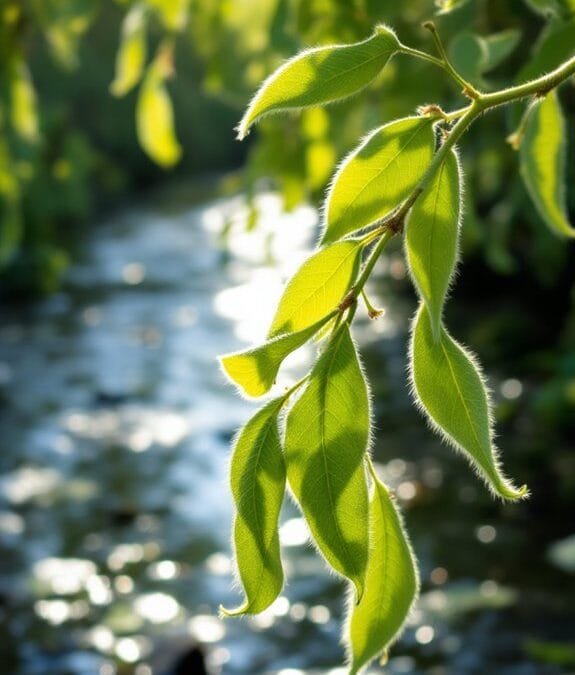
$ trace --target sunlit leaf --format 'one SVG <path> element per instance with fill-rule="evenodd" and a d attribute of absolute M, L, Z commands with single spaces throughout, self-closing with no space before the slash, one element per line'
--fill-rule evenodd
<path fill-rule="evenodd" d="M 529 193 L 542 217 L 551 230 L 557 234 L 571 237 L 575 237 L 575 230 L 568 220 L 565 189 L 566 153 L 566 128 L 557 93 L 553 90 L 541 100 L 530 113 L 520 148 L 520 171 Z"/>
<path fill-rule="evenodd" d="M 488 393 L 481 373 L 473 357 L 447 333 L 442 326 L 439 340 L 434 339 L 428 312 L 421 306 L 414 321 L 410 357 L 414 391 L 418 403 L 438 432 L 457 449 L 463 451 L 493 491 L 504 499 L 515 499 L 526 496 L 527 488 L 516 489 L 501 473 L 497 450 L 493 441 L 492 418 Z"/>
<path fill-rule="evenodd" d="M 443 307 L 451 278 L 456 264 L 458 246 L 460 203 L 461 199 L 459 167 L 456 154 L 452 150 L 439 168 L 429 186 L 414 204 L 406 225 L 405 244 L 410 271 L 418 291 L 430 314 L 434 336 L 438 337 Z"/>
<path fill-rule="evenodd" d="M 237 511 L 234 526 L 234 548 L 239 574 L 245 595 L 245 601 L 240 607 L 230 610 L 222 610 L 225 614 L 232 615 L 261 612 L 275 600 L 283 585 L 283 574 L 278 535 L 278 520 L 285 489 L 286 474 L 278 428 L 278 415 L 284 402 L 283 397 L 269 403 L 247 422 L 235 441 L 231 465 L 231 487 Z"/>
<path fill-rule="evenodd" d="M 229 378 L 242 389 L 245 394 L 255 397 L 261 396 L 267 392 L 274 383 L 279 369 L 283 360 L 291 353 L 303 345 L 333 317 L 335 313 L 331 313 L 312 325 L 300 331 L 285 334 L 275 338 L 258 347 L 221 357 L 222 367 Z"/>
<path fill-rule="evenodd" d="M 345 98 L 354 94 L 368 85 L 379 73 L 393 54 L 399 49 L 400 45 L 393 31 L 385 26 L 378 26 L 371 37 L 359 43 L 321 47 L 304 51 L 293 58 L 272 74 L 262 85 L 254 97 L 238 127 L 238 138 L 244 138 L 255 121 L 266 114 L 309 106 L 324 104 Z"/>
<path fill-rule="evenodd" d="M 351 666 L 350 675 L 356 674 L 372 660 L 381 654 L 385 657 L 388 648 L 397 638 L 407 618 L 418 591 L 418 578 L 415 560 L 399 515 L 386 487 L 379 481 L 375 481 L 369 505 L 370 547 L 364 594 L 357 605 L 350 603 L 349 609 L 350 615 L 344 636 Z"/>
<path fill-rule="evenodd" d="M 9 73 L 10 109 L 12 125 L 17 134 L 23 139 L 29 142 L 37 141 L 39 130 L 36 94 L 27 64 L 22 58 L 14 58 L 10 64 Z"/>
<path fill-rule="evenodd" d="M 410 117 L 394 121 L 374 131 L 342 164 L 335 176 L 326 202 L 326 224 L 322 242 L 326 243 L 335 241 L 384 217 L 394 210 L 410 193 L 416 186 L 430 162 L 434 152 L 434 136 L 431 119 L 420 117 Z"/>
<path fill-rule="evenodd" d="M 141 86 L 137 103 L 136 116 L 138 138 L 141 146 L 148 155 L 158 164 L 166 168 L 173 166 L 181 158 L 181 148 L 175 135 L 172 103 L 166 87 L 165 81 L 169 73 L 169 67 L 165 62 L 166 57 L 164 51 L 160 50 L 153 63 L 149 66 Z"/>
<path fill-rule="evenodd" d="M 438 14 L 446 14 L 458 9 L 469 3 L 469 0 L 435 0 L 435 3 L 439 8 Z"/>
<path fill-rule="evenodd" d="M 285 289 L 269 331 L 269 337 L 275 337 L 283 333 L 299 331 L 315 323 L 335 309 L 351 286 L 357 274 L 361 248 L 357 241 L 348 240 L 334 244 L 318 251 L 305 261 L 288 283 Z"/>
<path fill-rule="evenodd" d="M 361 597 L 368 554 L 368 497 L 363 459 L 367 448 L 369 435 L 369 405 L 366 385 L 348 327 L 345 323 L 333 337 L 312 372 L 308 386 L 289 412 L 286 424 L 285 451 L 289 484 L 305 516 L 319 550 L 334 569 L 351 580 Z"/>
<path fill-rule="evenodd" d="M 117 96 L 122 96 L 129 92 L 141 79 L 146 60 L 147 52 L 145 10 L 143 5 L 135 5 L 127 14 L 123 23 L 121 41 L 117 52 L 115 78 L 110 87 L 113 94 Z"/>

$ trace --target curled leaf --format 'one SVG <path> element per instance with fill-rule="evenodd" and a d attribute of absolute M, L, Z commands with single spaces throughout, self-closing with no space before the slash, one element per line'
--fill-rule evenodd
<path fill-rule="evenodd" d="M 360 259 L 361 247 L 358 241 L 349 240 L 339 242 L 318 251 L 305 261 L 288 283 L 280 301 L 269 331 L 270 338 L 289 332 L 299 331 L 317 322 L 335 309 L 350 288 L 357 274 Z"/>
<path fill-rule="evenodd" d="M 128 93 L 141 79 L 146 59 L 147 53 L 145 12 L 143 5 L 136 5 L 127 13 L 122 26 L 122 34 L 116 57 L 115 77 L 110 87 L 112 93 L 116 96 L 121 97 Z"/>
<path fill-rule="evenodd" d="M 434 336 L 438 339 L 443 307 L 456 262 L 459 232 L 459 218 L 461 206 L 460 170 L 455 152 L 451 151 L 437 171 L 429 186 L 413 206 L 406 225 L 405 244 L 409 268 L 419 294 L 422 298 L 430 315 Z"/>
<path fill-rule="evenodd" d="M 352 581 L 357 589 L 358 597 L 362 595 L 368 554 L 368 500 L 366 478 L 363 463 L 369 436 L 369 403 L 366 385 L 347 324 L 343 324 L 333 337 L 312 371 L 308 385 L 289 413 L 286 421 L 285 452 L 289 484 L 304 514 L 319 550 L 334 569 Z"/>
<path fill-rule="evenodd" d="M 466 455 L 493 492 L 505 499 L 515 500 L 527 496 L 527 486 L 517 489 L 502 475 L 497 450 L 493 441 L 492 416 L 488 392 L 478 366 L 472 356 L 448 334 L 441 325 L 439 340 L 434 338 L 429 315 L 422 304 L 413 323 L 410 360 L 414 393 L 418 403 L 433 425 L 454 447 Z"/>
<path fill-rule="evenodd" d="M 299 331 L 278 336 L 258 347 L 221 357 L 221 364 L 227 376 L 249 396 L 258 397 L 266 393 L 274 383 L 281 364 L 288 355 L 300 347 L 313 337 L 337 312 L 332 312 L 307 328 Z"/>
<path fill-rule="evenodd" d="M 415 559 L 397 509 L 385 485 L 375 479 L 369 506 L 370 548 L 364 593 L 359 603 L 355 605 L 351 603 L 348 610 L 350 614 L 344 636 L 351 665 L 350 675 L 355 675 L 380 654 L 385 656 L 390 644 L 397 639 L 405 623 L 418 592 L 418 577 Z"/>
<path fill-rule="evenodd" d="M 238 127 L 238 139 L 243 139 L 247 134 L 251 125 L 261 117 L 270 113 L 328 103 L 348 97 L 366 87 L 379 73 L 394 53 L 399 50 L 400 44 L 394 32 L 386 26 L 378 26 L 372 36 L 359 43 L 321 47 L 305 51 L 295 56 L 272 74 L 262 85 L 254 97 Z"/>
<path fill-rule="evenodd" d="M 285 489 L 286 474 L 278 429 L 278 415 L 284 402 L 284 397 L 271 401 L 248 421 L 236 439 L 231 462 L 231 486 L 237 512 L 234 524 L 234 550 L 240 578 L 245 595 L 245 601 L 240 607 L 230 610 L 222 609 L 223 613 L 230 616 L 248 613 L 252 614 L 262 612 L 276 599 L 283 585 L 283 574 L 278 533 L 278 520 Z"/>
<path fill-rule="evenodd" d="M 547 225 L 556 234 L 575 238 L 575 229 L 569 222 L 567 213 L 565 189 L 566 153 L 566 132 L 564 119 L 556 92 L 552 91 L 531 109 L 520 148 L 520 171 L 528 191 L 537 209 Z"/>
<path fill-rule="evenodd" d="M 376 130 L 363 141 L 361 145 L 345 159 L 335 176 L 327 198 L 326 207 L 325 228 L 322 243 L 330 243 L 363 228 L 388 215 L 411 193 L 423 175 L 433 156 L 435 143 L 431 119 L 423 117 L 408 117 L 390 123 Z"/>
<path fill-rule="evenodd" d="M 136 110 L 136 117 L 138 138 L 141 146 L 151 159 L 164 168 L 171 167 L 179 161 L 181 154 L 181 149 L 175 134 L 173 108 L 166 86 L 165 81 L 170 73 L 170 66 L 167 62 L 168 57 L 166 51 L 160 50 L 157 56 L 148 69 L 140 90 Z"/>

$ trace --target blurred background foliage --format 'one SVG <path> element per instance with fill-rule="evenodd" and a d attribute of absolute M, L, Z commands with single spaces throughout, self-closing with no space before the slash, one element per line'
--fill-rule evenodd
<path fill-rule="evenodd" d="M 368 36 L 377 21 L 391 25 L 407 45 L 432 50 L 431 40 L 420 23 L 433 17 L 456 65 L 480 88 L 497 89 L 552 69 L 575 50 L 575 0 L 412 0 L 138 0 L 0 0 L 0 295 L 6 306 L 24 316 L 27 306 L 66 287 L 68 266 L 79 258 L 99 217 L 124 203 L 140 202 L 150 189 L 167 184 L 206 200 L 218 194 L 246 194 L 252 206 L 245 227 L 259 233 L 257 195 L 270 187 L 278 191 L 288 212 L 305 202 L 319 207 L 333 168 L 370 128 L 413 113 L 420 104 L 437 103 L 447 110 L 462 106 L 465 100 L 444 74 L 428 64 L 401 56 L 395 57 L 375 83 L 358 97 L 330 107 L 265 119 L 242 145 L 234 139 L 234 128 L 259 82 L 300 48 L 334 42 L 352 42 Z M 510 442 L 506 458 L 510 474 L 529 484 L 534 497 L 524 505 L 504 512 L 485 495 L 462 521 L 461 528 L 474 527 L 478 518 L 501 518 L 505 527 L 527 533 L 523 542 L 512 538 L 497 551 L 506 558 L 502 566 L 491 553 L 495 569 L 513 569 L 513 584 L 541 583 L 540 565 L 528 570 L 534 551 L 573 533 L 569 516 L 575 509 L 575 248 L 549 233 L 532 205 L 518 175 L 516 153 L 505 140 L 517 127 L 521 105 L 482 117 L 460 143 L 466 179 L 466 210 L 463 231 L 463 269 L 448 310 L 454 335 L 477 349 L 487 372 L 502 386 L 495 391 L 500 432 Z M 459 475 L 448 471 L 438 496 L 412 499 L 422 539 L 437 561 L 449 547 L 454 577 L 475 566 L 473 554 L 457 549 L 462 537 L 446 514 L 460 514 Z M 384 416 L 386 433 L 402 437 L 401 447 L 415 448 L 407 460 L 420 462 L 419 437 L 411 437 L 414 417 L 397 389 L 405 379 L 403 364 L 393 373 L 380 352 L 365 350 L 369 372 L 387 372 L 387 377 L 372 378 L 377 417 Z M 529 650 L 538 663 L 574 664 L 575 655 L 564 634 L 569 626 L 558 609 L 556 639 L 531 640 Z M 414 302 L 399 251 L 390 253 L 385 293 Z M 575 149 L 575 89 L 570 82 L 560 90 L 568 127 L 569 159 Z M 558 606 L 574 560 L 571 546 L 560 550 L 562 573 L 550 579 Z M 570 214 L 575 214 L 575 162 L 569 160 L 567 180 Z M 168 489 L 162 499 L 163 509 L 171 497 Z"/>

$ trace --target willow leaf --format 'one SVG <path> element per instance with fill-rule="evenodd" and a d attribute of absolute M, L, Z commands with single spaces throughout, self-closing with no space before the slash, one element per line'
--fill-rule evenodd
<path fill-rule="evenodd" d="M 344 324 L 333 337 L 312 371 L 308 386 L 289 412 L 286 423 L 285 452 L 289 484 L 304 514 L 319 550 L 334 569 L 351 580 L 356 587 L 358 595 L 362 595 L 368 552 L 368 497 L 363 460 L 367 448 L 369 433 L 369 405 L 366 385 L 347 324 Z"/>
<path fill-rule="evenodd" d="M 288 333 L 275 338 L 258 347 L 221 357 L 221 364 L 227 376 L 249 396 L 256 397 L 261 396 L 267 392 L 274 383 L 281 364 L 288 355 L 300 347 L 313 337 L 336 313 L 332 312 L 324 317 L 319 321 L 304 329 L 293 333 Z"/>
<path fill-rule="evenodd" d="M 123 23 L 121 40 L 116 56 L 115 77 L 110 87 L 111 92 L 116 96 L 121 97 L 128 93 L 141 79 L 146 60 L 147 52 L 145 10 L 143 6 L 138 4 L 131 9 L 126 16 Z"/>
<path fill-rule="evenodd" d="M 397 638 L 405 623 L 418 592 L 418 577 L 415 560 L 399 515 L 385 485 L 378 480 L 374 484 L 369 506 L 370 548 L 364 593 L 358 605 L 350 604 L 350 614 L 345 637 L 351 667 L 350 674 L 354 675 L 380 654 L 385 655 L 389 646 Z"/>
<path fill-rule="evenodd" d="M 305 261 L 288 283 L 280 301 L 269 331 L 270 338 L 289 332 L 299 331 L 315 323 L 336 308 L 350 288 L 357 274 L 361 251 L 361 247 L 357 241 L 350 240 L 336 243 L 317 252 Z"/>
<path fill-rule="evenodd" d="M 527 495 L 527 488 L 516 489 L 501 473 L 497 450 L 493 442 L 492 417 L 488 393 L 478 366 L 471 355 L 448 334 L 441 326 L 439 340 L 434 339 L 428 314 L 422 306 L 417 313 L 413 328 L 410 360 L 414 390 L 419 404 L 434 426 L 455 448 L 464 452 L 493 491 L 505 499 L 517 499 Z"/>
<path fill-rule="evenodd" d="M 348 97 L 358 92 L 372 82 L 395 52 L 401 47 L 394 32 L 385 26 L 378 26 L 372 36 L 362 42 L 346 45 L 333 45 L 311 49 L 298 54 L 273 73 L 262 85 L 254 97 L 238 127 L 238 137 L 242 140 L 247 134 L 250 127 L 256 120 L 269 113 L 283 111 L 328 103 Z"/>
<path fill-rule="evenodd" d="M 540 214 L 550 229 L 557 234 L 575 238 L 575 229 L 569 222 L 567 214 L 565 190 L 566 150 L 566 132 L 564 119 L 556 92 L 552 91 L 538 103 L 529 116 L 520 149 L 520 163 L 521 173 L 529 193 Z"/>
<path fill-rule="evenodd" d="M 460 205 L 461 197 L 459 167 L 456 154 L 452 151 L 447 156 L 428 188 L 414 204 L 407 223 L 405 241 L 408 264 L 417 289 L 430 314 L 433 332 L 436 339 L 439 335 L 441 316 L 446 296 L 456 263 L 458 245 Z"/>
<path fill-rule="evenodd" d="M 174 127 L 174 119 L 172 103 L 167 90 L 165 81 L 168 75 L 170 65 L 166 62 L 168 58 L 161 50 L 154 61 L 149 67 L 142 83 L 139 94 L 136 111 L 136 123 L 139 142 L 141 146 L 151 159 L 164 168 L 170 167 L 179 161 L 181 154 L 181 148 L 176 137 Z"/>
<path fill-rule="evenodd" d="M 352 232 L 359 230 L 388 215 L 411 193 L 423 175 L 433 156 L 435 140 L 431 120 L 423 117 L 408 117 L 390 123 L 376 130 L 355 150 L 344 161 L 335 176 L 327 198 L 326 207 L 326 224 L 322 243 L 334 242 Z"/>
<path fill-rule="evenodd" d="M 259 613 L 264 610 L 276 599 L 283 585 L 283 574 L 278 533 L 278 520 L 285 489 L 286 473 L 278 429 L 278 415 L 284 402 L 284 397 L 272 401 L 254 415 L 247 423 L 236 439 L 230 468 L 232 492 L 237 511 L 233 538 L 236 561 L 246 601 L 236 609 L 228 610 L 221 608 L 224 614 L 231 615 Z"/>

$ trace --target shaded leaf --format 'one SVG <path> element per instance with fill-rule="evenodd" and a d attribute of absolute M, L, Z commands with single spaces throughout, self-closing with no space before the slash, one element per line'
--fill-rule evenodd
<path fill-rule="evenodd" d="M 413 327 L 410 360 L 414 391 L 417 401 L 436 429 L 457 449 L 463 451 L 493 491 L 504 499 L 516 499 L 526 496 L 528 488 L 515 489 L 501 472 L 497 449 L 494 445 L 490 404 L 487 390 L 480 371 L 472 356 L 448 334 L 442 325 L 439 340 L 434 339 L 428 312 L 421 306 L 416 316 Z"/>
<path fill-rule="evenodd" d="M 332 312 L 314 324 L 302 330 L 292 333 L 288 333 L 275 338 L 258 347 L 221 357 L 221 364 L 228 377 L 243 390 L 245 394 L 255 397 L 261 396 L 267 392 L 274 383 L 281 364 L 286 357 L 304 344 L 334 316 L 336 312 Z"/>
<path fill-rule="evenodd" d="M 263 611 L 276 599 L 283 585 L 283 574 L 278 533 L 278 520 L 285 489 L 286 473 L 278 429 L 278 416 L 284 401 L 284 397 L 272 401 L 254 415 L 246 424 L 235 441 L 231 465 L 231 488 L 237 512 L 234 524 L 234 548 L 239 574 L 245 595 L 245 601 L 240 607 L 230 610 L 221 609 L 226 615 L 251 614 Z"/>
<path fill-rule="evenodd" d="M 238 127 L 238 137 L 242 140 L 247 134 L 250 127 L 256 120 L 269 113 L 328 103 L 348 97 L 366 87 L 379 73 L 393 54 L 400 48 L 400 44 L 392 30 L 384 26 L 378 26 L 371 37 L 359 43 L 321 47 L 308 50 L 297 55 L 273 73 L 262 85 L 254 97 Z"/>
<path fill-rule="evenodd" d="M 520 149 L 520 171 L 528 191 L 540 214 L 551 230 L 557 234 L 571 237 L 575 237 L 575 230 L 568 220 L 565 191 L 566 151 L 566 134 L 565 123 L 556 91 L 551 91 L 530 111 Z"/>
<path fill-rule="evenodd" d="M 484 67 L 484 72 L 488 72 L 496 67 L 506 59 L 515 49 L 519 43 L 521 38 L 521 31 L 517 29 L 508 29 L 482 38 L 486 46 L 487 52 Z"/>
<path fill-rule="evenodd" d="M 336 308 L 352 285 L 357 273 L 362 248 L 357 241 L 349 240 L 334 244 L 318 251 L 305 261 L 288 283 L 280 301 L 269 331 L 269 337 L 275 337 L 283 333 L 299 331 L 317 322 Z"/>
<path fill-rule="evenodd" d="M 160 50 L 154 61 L 149 67 L 140 89 L 136 111 L 137 132 L 140 145 L 149 156 L 153 160 L 162 167 L 167 168 L 177 163 L 181 155 L 181 148 L 175 135 L 172 103 L 166 87 L 165 81 L 170 71 L 170 65 L 166 62 L 168 58 L 165 51 Z"/>
<path fill-rule="evenodd" d="M 418 291 L 430 314 L 434 336 L 438 338 L 443 307 L 451 278 L 456 264 L 459 233 L 459 222 L 461 194 L 460 183 L 460 170 L 455 152 L 451 151 L 439 168 L 427 189 L 414 204 L 407 222 L 405 236 L 405 244 L 410 271 Z"/>
<path fill-rule="evenodd" d="M 404 625 L 418 592 L 418 577 L 415 560 L 398 512 L 385 486 L 378 479 L 374 485 L 369 505 L 370 547 L 364 594 L 357 605 L 350 604 L 350 616 L 346 630 L 345 640 L 351 666 L 350 675 L 357 673 L 380 654 L 385 654 L 390 644 L 396 640 Z"/>
<path fill-rule="evenodd" d="M 423 175 L 433 156 L 435 140 L 431 120 L 423 117 L 408 117 L 390 123 L 376 130 L 355 150 L 345 159 L 335 176 L 327 198 L 326 207 L 326 224 L 322 243 L 334 242 L 352 232 L 359 230 L 388 215 L 411 193 Z"/>
<path fill-rule="evenodd" d="M 141 79 L 147 56 L 145 10 L 142 5 L 136 5 L 127 13 L 122 26 L 122 34 L 116 57 L 115 77 L 110 87 L 112 93 L 116 96 L 122 96 L 129 92 Z"/>
<path fill-rule="evenodd" d="M 368 552 L 368 501 L 366 479 L 363 463 L 369 436 L 369 405 L 366 385 L 347 324 L 344 324 L 333 337 L 312 371 L 308 386 L 289 412 L 286 423 L 285 452 L 289 484 L 305 516 L 318 548 L 332 567 L 354 583 L 360 597 L 362 593 Z"/>

